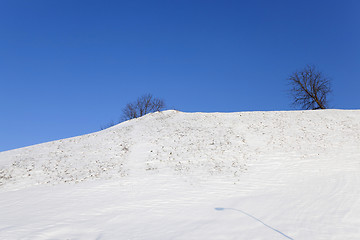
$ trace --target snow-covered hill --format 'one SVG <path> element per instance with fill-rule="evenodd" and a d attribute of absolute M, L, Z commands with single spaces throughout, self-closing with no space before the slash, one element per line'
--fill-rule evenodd
<path fill-rule="evenodd" d="M 360 239 L 360 110 L 324 110 L 318 111 L 216 113 L 183 113 L 175 111 L 168 111 L 150 114 L 96 133 L 0 153 L 0 239 Z"/>

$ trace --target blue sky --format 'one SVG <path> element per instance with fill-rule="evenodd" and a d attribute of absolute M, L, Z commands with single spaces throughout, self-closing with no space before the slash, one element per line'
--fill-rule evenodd
<path fill-rule="evenodd" d="M 287 93 L 286 79 L 294 71 L 302 68 L 307 64 L 314 64 L 332 80 L 333 92 L 331 99 L 331 108 L 360 109 L 360 1 L 223 1 L 170 0 L 166 1 L 129 1 L 23 0 L 1 0 L 0 5 L 0 92 L 0 151 L 6 150 L 98 131 L 102 125 L 118 120 L 125 105 L 146 92 L 165 99 L 168 107 L 187 112 L 215 112 L 291 110 L 291 100 Z"/>

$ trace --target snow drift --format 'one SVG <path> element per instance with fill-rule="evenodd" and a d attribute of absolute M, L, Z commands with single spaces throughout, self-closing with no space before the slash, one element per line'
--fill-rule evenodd
<path fill-rule="evenodd" d="M 223 239 L 360 239 L 360 127 L 360 110 L 323 110 L 317 111 L 214 113 L 183 113 L 175 111 L 158 112 L 120 124 L 100 132 L 0 153 L 0 238 L 5 239 Z"/>

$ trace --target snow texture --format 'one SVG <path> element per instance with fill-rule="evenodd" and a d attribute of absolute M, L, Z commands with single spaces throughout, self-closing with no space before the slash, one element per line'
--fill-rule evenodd
<path fill-rule="evenodd" d="M 171 110 L 152 114 L 125 122 L 102 131 L 86 135 L 37 145 L 0 153 L 0 239 L 213 239 L 360 239 L 360 110 L 337 110 L 221 113 L 184 113 Z"/>

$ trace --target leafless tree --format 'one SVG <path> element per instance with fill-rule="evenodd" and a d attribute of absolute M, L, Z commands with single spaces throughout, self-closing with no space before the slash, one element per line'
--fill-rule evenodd
<path fill-rule="evenodd" d="M 294 72 L 288 79 L 290 83 L 291 87 L 290 91 L 292 96 L 294 100 L 292 105 L 299 106 L 303 109 L 326 109 L 328 106 L 328 96 L 332 90 L 330 84 L 330 80 L 322 74 L 322 72 L 318 71 L 315 66 L 311 65 L 307 65 L 303 70 Z"/>
<path fill-rule="evenodd" d="M 140 117 L 152 112 L 160 111 L 164 109 L 165 108 L 165 104 L 163 100 L 155 97 L 151 94 L 145 94 L 138 98 L 135 102 L 127 104 L 125 108 L 123 110 L 123 120 L 127 120 Z"/>

